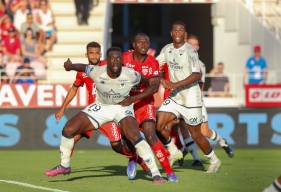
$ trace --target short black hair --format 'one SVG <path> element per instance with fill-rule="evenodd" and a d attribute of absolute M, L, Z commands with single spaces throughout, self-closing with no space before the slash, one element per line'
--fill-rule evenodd
<path fill-rule="evenodd" d="M 142 32 L 140 32 L 136 34 L 133 39 L 133 43 L 136 39 L 136 38 L 140 36 L 145 37 L 150 41 L 150 39 L 148 35 Z"/>
<path fill-rule="evenodd" d="M 93 42 L 88 43 L 87 46 L 87 50 L 90 48 L 97 48 L 101 49 L 101 45 L 98 43 L 93 41 Z"/>
<path fill-rule="evenodd" d="M 174 25 L 179 25 L 183 26 L 186 31 L 186 25 L 183 21 L 177 20 L 179 21 L 174 21 L 172 24 L 171 29 L 171 31 Z"/>
<path fill-rule="evenodd" d="M 187 39 L 195 39 L 199 42 L 200 41 L 198 37 L 198 36 L 192 34 L 188 34 Z"/>
<path fill-rule="evenodd" d="M 106 53 L 107 57 L 108 57 L 110 53 L 114 51 L 122 53 L 120 52 L 122 52 L 121 48 L 117 47 L 110 47 L 107 51 Z"/>

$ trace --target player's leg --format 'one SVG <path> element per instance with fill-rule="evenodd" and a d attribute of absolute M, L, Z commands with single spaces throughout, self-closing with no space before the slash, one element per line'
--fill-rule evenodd
<path fill-rule="evenodd" d="M 204 106 L 203 104 L 202 109 L 203 122 L 201 126 L 201 131 L 204 136 L 207 137 L 220 145 L 220 147 L 222 147 L 229 157 L 233 157 L 234 155 L 234 153 L 232 149 L 228 144 L 226 140 L 220 136 L 217 132 L 209 128 L 208 123 L 208 118 L 207 111 L 205 105 Z"/>
<path fill-rule="evenodd" d="M 146 164 L 150 170 L 153 178 L 154 183 L 163 183 L 164 181 L 159 171 L 154 158 L 153 153 L 147 142 L 142 138 L 138 129 L 138 124 L 134 117 L 126 115 L 128 116 L 124 117 L 121 121 L 119 121 L 121 129 L 124 134 L 124 135 L 134 146 L 138 155 L 146 162 Z"/>
<path fill-rule="evenodd" d="M 132 159 L 142 167 L 145 172 L 149 172 L 149 170 L 144 162 L 136 153 L 134 146 L 124 137 L 122 139 L 120 128 L 114 122 L 110 122 L 103 125 L 99 128 L 99 131 L 105 135 L 109 140 L 112 148 L 115 152 L 123 155 L 129 158 L 130 159 Z M 136 174 L 136 165 L 134 165 L 135 167 L 135 169 L 129 169 L 132 170 L 132 174 L 127 174 L 128 176 L 130 175 L 129 179 L 134 179 L 134 178 Z"/>
<path fill-rule="evenodd" d="M 184 120 L 182 119 L 180 119 L 179 125 L 180 129 L 185 145 L 186 149 L 183 152 L 183 156 L 184 156 L 189 152 L 192 156 L 194 160 L 194 163 L 193 161 L 192 166 L 203 166 L 202 162 L 198 154 L 198 150 L 197 149 L 196 144 L 193 140 L 189 133 L 188 128 Z M 180 162 L 181 164 L 181 161 Z"/>
<path fill-rule="evenodd" d="M 172 100 L 168 98 L 163 103 L 159 109 L 157 115 L 157 120 L 156 127 L 157 133 L 159 138 L 162 142 L 167 148 L 170 154 L 170 163 L 172 166 L 174 162 L 180 159 L 182 159 L 183 155 L 181 151 L 176 146 L 172 141 L 170 135 L 170 128 L 166 126 L 168 125 L 174 121 L 179 115 L 179 114 L 175 108 L 175 104 Z"/>
<path fill-rule="evenodd" d="M 61 174 L 69 174 L 71 171 L 70 164 L 70 160 L 71 152 L 73 148 L 74 144 L 74 136 L 82 133 L 88 130 L 93 129 L 95 128 L 92 124 L 91 126 L 91 122 L 88 118 L 87 115 L 82 112 L 80 112 L 77 114 L 68 121 L 62 131 L 61 141 L 60 145 L 61 159 L 60 165 L 56 166 L 56 167 L 45 172 L 45 175 L 50 176 L 55 176 Z"/>
<path fill-rule="evenodd" d="M 169 155 L 170 155 L 166 148 L 163 145 L 157 136 L 155 130 L 155 122 L 153 121 L 144 121 L 142 124 L 144 134 L 146 139 L 158 160 L 165 171 L 167 175 L 168 180 L 172 182 L 176 182 L 178 181 L 176 176 L 170 165 L 169 160 Z"/>
<path fill-rule="evenodd" d="M 279 176 L 270 186 L 263 190 L 265 191 L 262 192 L 280 192 L 281 190 L 281 176 Z"/>

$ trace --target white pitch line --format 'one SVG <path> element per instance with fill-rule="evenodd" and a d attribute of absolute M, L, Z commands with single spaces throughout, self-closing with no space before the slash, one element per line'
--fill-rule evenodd
<path fill-rule="evenodd" d="M 26 187 L 37 189 L 39 189 L 52 192 L 70 192 L 68 191 L 67 191 L 56 189 L 44 187 L 42 186 L 38 186 L 26 183 L 16 181 L 8 180 L 0 180 L 0 182 L 6 183 L 13 184 Z"/>

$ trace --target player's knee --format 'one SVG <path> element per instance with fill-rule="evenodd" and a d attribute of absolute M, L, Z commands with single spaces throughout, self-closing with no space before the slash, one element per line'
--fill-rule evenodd
<path fill-rule="evenodd" d="M 122 153 L 122 145 L 121 141 L 117 141 L 119 142 L 111 142 L 111 146 L 113 150 L 117 153 L 123 154 Z"/>
<path fill-rule="evenodd" d="M 62 135 L 66 137 L 74 137 L 75 135 L 75 128 L 72 124 L 71 126 L 71 123 L 67 122 L 65 126 L 62 131 Z"/>
<path fill-rule="evenodd" d="M 201 138 L 202 136 L 203 138 L 203 136 L 200 129 L 196 130 L 195 128 L 192 132 L 191 130 L 191 135 L 194 141 L 195 139 L 195 141 Z"/>

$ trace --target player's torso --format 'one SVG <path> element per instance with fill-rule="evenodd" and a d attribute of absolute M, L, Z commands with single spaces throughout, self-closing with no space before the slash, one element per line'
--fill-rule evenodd
<path fill-rule="evenodd" d="M 182 80 L 188 77 L 188 76 L 192 74 L 192 66 L 193 61 L 191 61 L 192 57 L 190 55 L 194 54 L 193 53 L 193 49 L 189 46 L 186 44 L 179 48 L 178 49 L 174 48 L 173 44 L 170 44 L 168 48 L 165 51 L 165 57 L 167 62 L 169 74 L 170 81 L 173 82 L 177 82 Z M 179 104 L 184 105 L 190 107 L 194 107 L 201 106 L 202 104 L 202 97 L 200 88 L 197 82 L 192 84 L 172 91 L 170 95 L 170 97 L 174 100 Z"/>
<path fill-rule="evenodd" d="M 128 73 L 127 69 L 123 67 L 121 73 L 119 77 L 115 79 L 110 78 L 107 73 L 106 68 L 105 66 L 104 69 L 100 69 L 96 71 L 93 75 L 94 81 L 96 85 L 96 93 L 97 91 L 96 101 L 103 104 L 117 104 L 126 98 L 129 94 L 132 87 L 134 83 L 131 81 L 133 81 L 132 76 Z"/>
<path fill-rule="evenodd" d="M 147 58 L 142 62 L 133 59 L 133 51 L 129 51 L 123 54 L 123 62 L 124 66 L 128 67 L 133 69 L 139 73 L 143 76 L 147 78 L 150 78 L 148 77 L 159 75 L 159 65 L 155 65 L 157 64 L 154 62 L 158 62 L 151 56 L 147 56 Z M 147 87 L 147 85 L 142 83 L 140 85 L 135 88 L 131 91 L 131 95 L 135 95 L 140 93 L 144 91 Z M 145 100 L 150 100 L 152 103 L 153 99 L 153 96 L 150 97 Z"/>
<path fill-rule="evenodd" d="M 86 75 L 87 74 L 83 72 L 79 72 L 82 77 L 82 79 L 86 87 L 87 92 L 88 96 L 88 104 L 93 103 L 95 101 L 96 93 L 95 83 L 94 83 L 93 79 L 92 79 Z"/>

